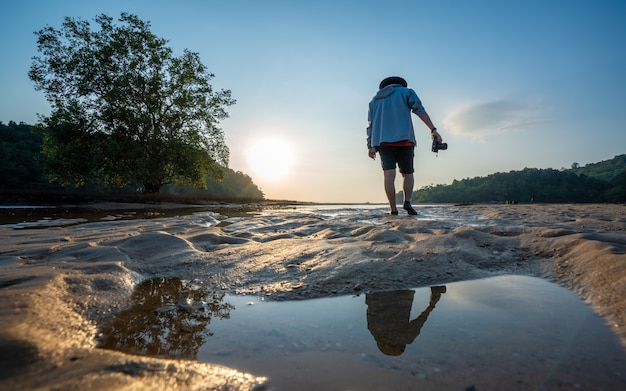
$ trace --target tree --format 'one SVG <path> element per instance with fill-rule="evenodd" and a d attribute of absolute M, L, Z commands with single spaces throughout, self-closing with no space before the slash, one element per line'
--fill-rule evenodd
<path fill-rule="evenodd" d="M 195 359 L 200 348 L 213 333 L 208 327 L 213 319 L 229 319 L 231 311 L 236 308 L 224 300 L 225 293 L 212 290 L 175 277 L 158 277 L 141 282 L 135 289 L 130 299 L 130 308 L 117 313 L 103 321 L 102 334 L 98 347 L 123 351 L 128 353 L 164 357 L 173 357 Z"/>
<path fill-rule="evenodd" d="M 18 124 L 10 120 L 7 126 L 0 121 L 0 189 L 23 189 L 29 187 L 39 189 L 49 187 L 42 168 L 40 155 L 42 139 L 42 134 L 35 127 L 22 123 Z"/>
<path fill-rule="evenodd" d="M 416 202 L 501 202 L 510 201 L 533 202 L 604 202 L 608 201 L 607 194 L 611 186 L 608 182 L 583 175 L 579 176 L 570 171 L 562 171 L 551 169 L 534 169 L 526 168 L 521 171 L 511 171 L 507 173 L 499 173 L 491 174 L 486 177 L 467 178 L 460 181 L 455 180 L 451 185 L 441 185 L 425 187 L 414 192 L 412 200 Z M 614 186 L 617 192 L 617 181 Z"/>
<path fill-rule="evenodd" d="M 229 155 L 222 131 L 216 124 L 228 116 L 225 108 L 235 103 L 229 90 L 214 91 L 209 81 L 214 77 L 201 62 L 198 54 L 187 50 L 176 58 L 164 39 L 155 36 L 150 30 L 150 24 L 131 14 L 122 13 L 116 26 L 111 17 L 101 14 L 94 19 L 99 29 L 92 29 L 88 21 L 66 18 L 60 30 L 48 26 L 36 32 L 38 49 L 42 55 L 34 57 L 29 73 L 36 89 L 44 92 L 52 108 L 51 116 L 41 118 L 45 129 L 44 146 L 45 166 L 50 178 L 64 185 L 82 186 L 90 182 L 101 182 L 121 187 L 132 185 L 145 192 L 158 192 L 164 184 L 178 183 L 204 187 L 207 178 L 222 179 Z"/>

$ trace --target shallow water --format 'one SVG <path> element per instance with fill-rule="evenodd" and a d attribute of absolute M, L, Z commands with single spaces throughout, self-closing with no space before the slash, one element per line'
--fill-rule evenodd
<path fill-rule="evenodd" d="M 0 228 L 27 229 L 36 229 L 68 226 L 94 222 L 98 222 L 176 217 L 209 213 L 225 220 L 224 212 L 230 216 L 246 216 L 261 209 L 255 206 L 233 204 L 221 206 L 177 208 L 161 208 L 157 205 L 153 206 L 146 206 L 140 205 L 136 208 L 118 209 L 92 209 L 85 207 L 52 207 L 30 206 L 0 206 Z"/>
<path fill-rule="evenodd" d="M 175 278 L 161 278 L 145 281 L 136 288 L 130 309 L 102 322 L 101 347 L 154 356 L 189 358 L 228 366 L 269 378 L 269 390 L 621 390 L 626 382 L 626 354 L 618 339 L 605 322 L 571 291 L 541 279 L 521 276 L 502 276 L 487 279 L 452 283 L 445 286 L 388 292 L 297 301 L 264 301 L 256 297 L 227 295 Z"/>
<path fill-rule="evenodd" d="M 341 220 L 348 221 L 381 224 L 380 217 L 385 215 L 389 215 L 389 206 L 379 204 L 351 205 L 328 205 L 303 205 L 288 209 L 286 208 L 282 209 L 266 210 L 259 213 L 262 215 L 268 215 L 275 216 L 284 213 L 293 213 L 294 211 L 302 214 L 314 216 L 324 220 Z M 453 207 L 449 204 L 439 204 L 435 205 L 413 205 L 418 214 L 409 218 L 421 220 L 432 220 L 443 221 L 468 225 L 480 224 L 484 218 L 464 211 L 463 208 Z M 401 209 L 397 218 L 406 218 L 407 214 Z"/>
<path fill-rule="evenodd" d="M 337 205 L 289 205 L 281 206 L 260 204 L 256 205 L 240 204 L 164 209 L 156 205 L 152 206 L 139 204 L 136 209 L 91 209 L 87 207 L 56 207 L 0 205 L 0 228 L 26 229 L 60 227 L 100 221 L 131 220 L 186 216 L 201 213 L 213 213 L 225 220 L 249 217 L 251 215 L 279 217 L 284 214 L 298 213 L 319 218 L 323 220 L 339 220 L 370 224 L 383 224 L 381 217 L 389 214 L 388 206 L 377 204 Z M 462 208 L 452 208 L 448 205 L 414 205 L 418 215 L 410 217 L 419 220 L 432 220 L 445 221 L 455 226 L 462 225 L 480 225 L 484 218 L 476 215 L 466 213 Z M 407 217 L 401 210 L 399 218 Z M 228 220 L 222 225 L 228 225 Z"/>

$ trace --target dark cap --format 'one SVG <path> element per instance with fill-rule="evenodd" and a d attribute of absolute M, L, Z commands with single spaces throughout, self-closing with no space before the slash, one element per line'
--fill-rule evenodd
<path fill-rule="evenodd" d="M 383 89 L 385 87 L 389 85 L 396 84 L 403 85 L 401 86 L 406 87 L 408 86 L 407 82 L 403 78 L 395 76 L 391 77 L 389 77 L 382 80 L 379 86 L 379 89 Z"/>

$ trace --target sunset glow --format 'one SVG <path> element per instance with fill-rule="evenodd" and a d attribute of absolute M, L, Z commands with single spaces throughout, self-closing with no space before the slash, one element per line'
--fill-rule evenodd
<path fill-rule="evenodd" d="M 250 170 L 251 175 L 254 180 L 261 181 L 275 182 L 285 178 L 289 174 L 294 162 L 294 153 L 293 148 L 287 141 L 277 138 L 264 138 L 253 141 L 247 152 L 247 160 Z"/>
<path fill-rule="evenodd" d="M 115 1 L 103 2 L 68 0 L 52 2 L 24 0 L 1 2 L 0 11 L 5 18 L 0 30 L 0 46 L 6 54 L 0 74 L 0 121 L 36 124 L 40 115 L 48 115 L 51 109 L 42 92 L 35 89 L 27 74 L 38 45 L 33 32 L 48 26 L 59 28 L 66 16 L 91 21 L 102 12 L 117 20 L 123 11 L 139 16 L 180 55 L 185 49 L 197 53 L 209 72 L 214 73 L 213 88 L 230 90 L 237 103 L 228 108 L 228 117 L 216 125 L 223 130 L 229 151 L 229 168 L 248 174 L 268 198 L 320 202 L 386 202 L 379 159 L 370 160 L 366 148 L 367 109 L 383 77 L 402 76 L 417 94 L 450 150 L 435 155 L 430 151 L 430 130 L 413 115 L 417 144 L 415 152 L 415 189 L 524 168 L 556 169 L 599 162 L 625 153 L 624 110 L 626 103 L 626 50 L 626 1 L 591 2 L 582 0 L 509 2 L 496 0 L 431 2 L 400 0 L 384 2 L 213 1 Z"/>

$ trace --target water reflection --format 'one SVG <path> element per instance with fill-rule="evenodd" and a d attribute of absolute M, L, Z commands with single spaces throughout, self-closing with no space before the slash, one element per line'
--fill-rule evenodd
<path fill-rule="evenodd" d="M 587 389 L 623 390 L 626 355 L 616 336 L 598 316 L 571 291 L 541 279 L 521 276 L 500 276 L 490 279 L 449 283 L 444 287 L 426 287 L 385 293 L 279 302 L 254 297 L 218 294 L 175 278 L 146 281 L 137 288 L 130 308 L 107 322 L 101 346 L 137 354 L 191 358 L 269 377 L 271 390 L 409 390 L 420 389 L 443 390 L 543 390 Z"/>
<path fill-rule="evenodd" d="M 446 292 L 446 286 L 432 286 L 429 304 L 417 318 L 410 320 L 415 290 L 401 290 L 368 294 L 366 295 L 367 313 L 367 323 L 368 329 L 376 341 L 379 350 L 383 353 L 390 356 L 399 356 L 405 351 L 406 345 L 411 344 L 419 334 L 430 313 L 441 298 L 441 294 Z"/>
<path fill-rule="evenodd" d="M 98 347 L 123 351 L 128 353 L 162 357 L 196 358 L 199 349 L 212 334 L 208 326 L 213 318 L 226 319 L 230 318 L 230 312 L 236 307 L 224 301 L 224 293 L 215 292 L 176 277 L 166 278 L 162 277 L 145 281 L 137 286 L 131 298 L 132 306 L 102 323 L 102 337 Z"/>

